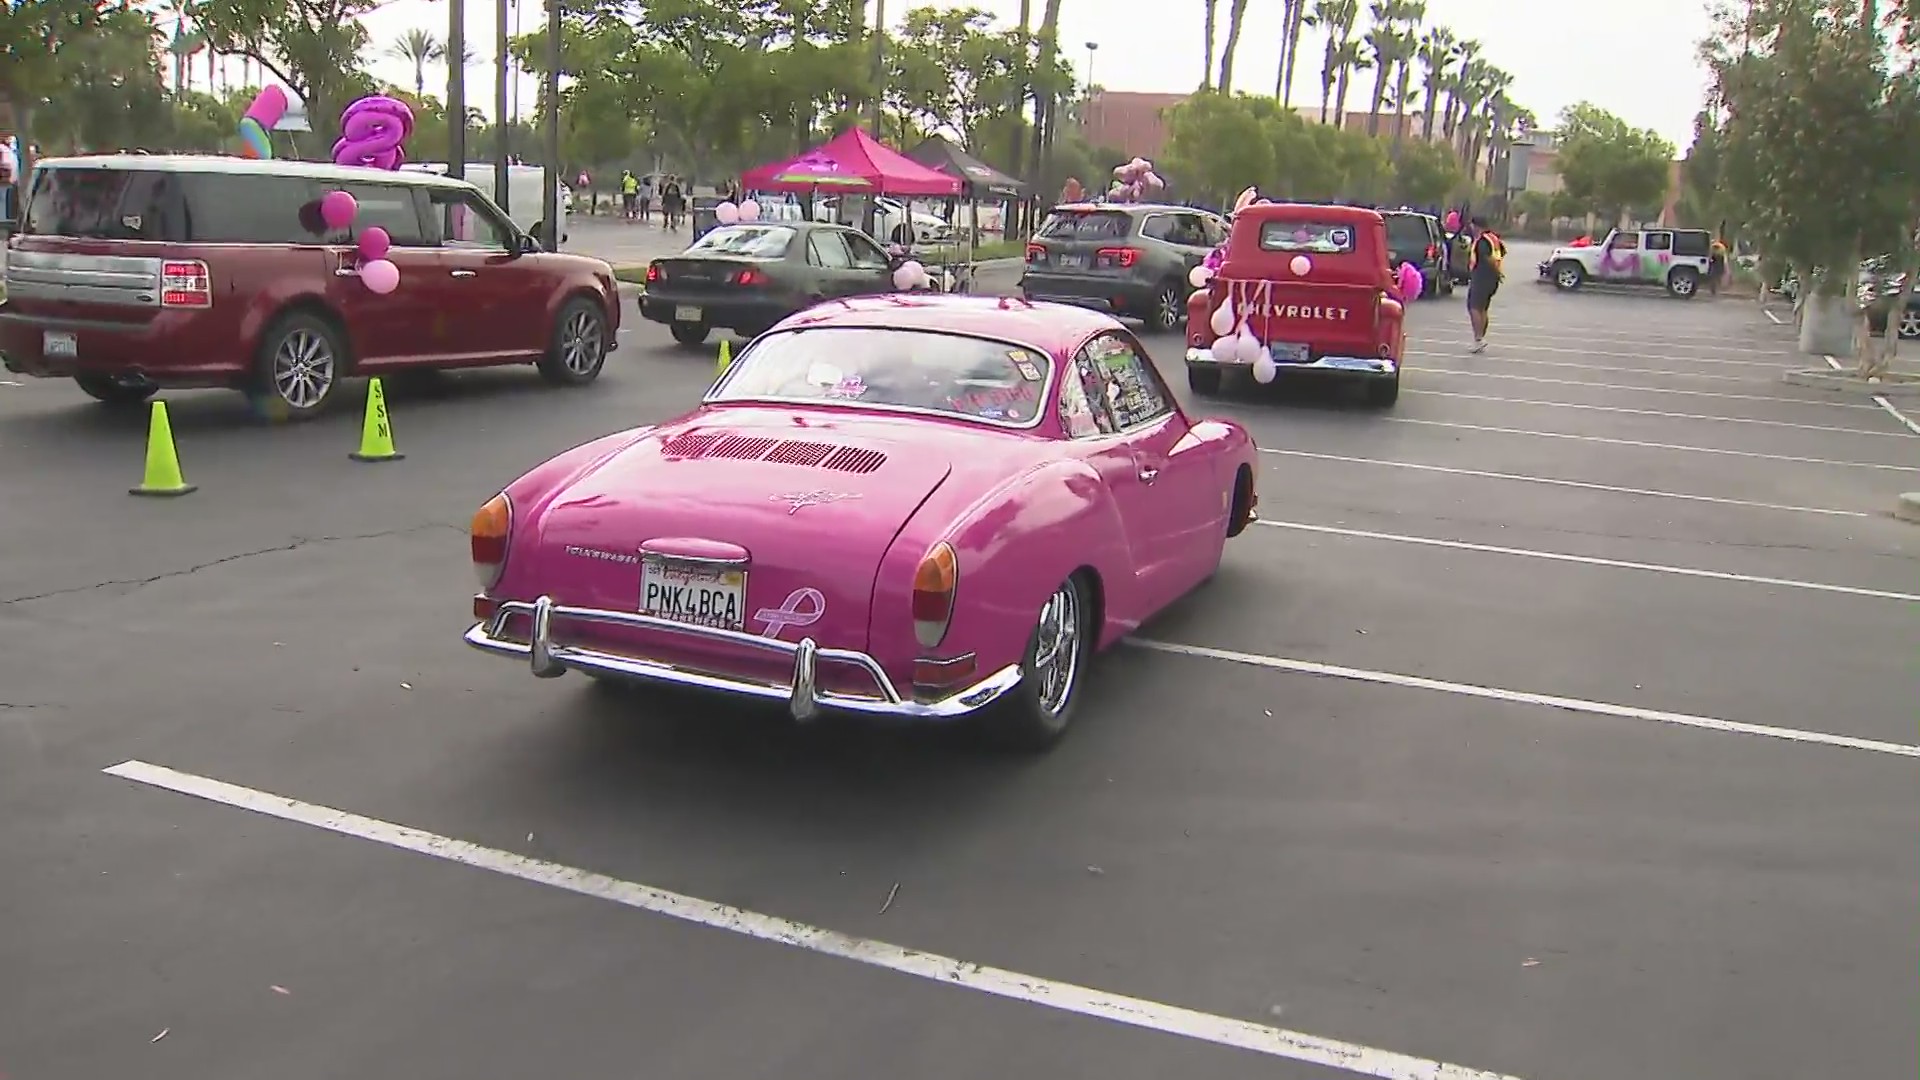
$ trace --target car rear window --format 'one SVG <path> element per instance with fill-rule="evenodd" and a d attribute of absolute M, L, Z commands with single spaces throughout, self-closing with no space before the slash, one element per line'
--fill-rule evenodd
<path fill-rule="evenodd" d="M 21 234 L 103 240 L 197 243 L 316 244 L 327 239 L 318 214 L 318 188 L 299 177 L 129 169 L 53 167 L 37 168 L 21 229 Z"/>
<path fill-rule="evenodd" d="M 795 229 L 783 226 L 737 225 L 719 227 L 705 234 L 688 249 L 688 253 L 718 254 L 765 258 L 779 258 L 785 255 L 795 236 Z"/>
<path fill-rule="evenodd" d="M 1124 212 L 1108 211 L 1056 211 L 1050 214 L 1036 234 L 1038 238 L 1068 241 L 1101 241 L 1122 239 L 1130 235 L 1132 230 L 1132 218 Z"/>
<path fill-rule="evenodd" d="M 1349 253 L 1355 249 L 1352 225 L 1344 223 L 1271 221 L 1262 224 L 1259 236 L 1261 250 L 1281 252 L 1303 252 L 1323 254 Z"/>
<path fill-rule="evenodd" d="M 758 339 L 737 361 L 732 372 L 708 399 L 712 401 L 771 400 L 842 404 L 932 412 L 1018 427 L 1029 426 L 1041 415 L 1051 363 L 1041 352 L 1007 342 L 944 332 L 887 328 L 820 328 L 779 332 Z"/>
<path fill-rule="evenodd" d="M 1384 216 L 1389 246 L 1398 251 L 1407 251 L 1422 249 L 1431 244 L 1433 234 L 1425 218 L 1409 215 Z"/>

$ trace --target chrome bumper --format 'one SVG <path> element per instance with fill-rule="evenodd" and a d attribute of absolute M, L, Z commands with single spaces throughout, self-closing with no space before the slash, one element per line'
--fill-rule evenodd
<path fill-rule="evenodd" d="M 1306 363 L 1280 363 L 1278 366 L 1281 372 L 1306 370 L 1360 375 L 1393 376 L 1399 367 L 1393 360 L 1373 357 L 1324 356 Z M 1251 364 L 1236 360 L 1228 361 L 1216 359 L 1211 349 L 1190 347 L 1185 351 L 1186 364 L 1230 368 L 1251 368 Z"/>
<path fill-rule="evenodd" d="M 1022 682 L 1019 666 L 1011 664 L 967 688 L 932 702 L 902 697 L 879 662 L 865 652 L 821 648 L 810 638 L 789 642 L 736 631 L 687 625 L 633 612 L 560 606 L 544 595 L 533 602 L 504 601 L 489 620 L 475 624 L 463 635 L 466 643 L 485 652 L 524 659 L 536 677 L 551 678 L 576 670 L 646 682 L 680 685 L 787 702 L 791 716 L 804 722 L 823 708 L 861 714 L 926 719 L 952 719 L 975 712 L 995 702 Z M 668 633 L 700 641 L 741 646 L 792 658 L 792 681 L 782 684 L 699 671 L 667 663 L 555 643 L 550 624 L 555 617 Z M 856 668 L 874 680 L 879 696 L 870 697 L 818 689 L 817 672 L 822 663 Z M 531 618 L 527 643 L 503 637 L 507 619 L 518 614 Z"/>

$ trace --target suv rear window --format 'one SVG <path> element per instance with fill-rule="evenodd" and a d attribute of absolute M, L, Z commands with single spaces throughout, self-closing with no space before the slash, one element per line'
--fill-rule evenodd
<path fill-rule="evenodd" d="M 1689 230 L 1674 232 L 1673 251 L 1675 255 L 1687 257 L 1706 257 L 1710 254 L 1711 238 L 1709 232 Z"/>
<path fill-rule="evenodd" d="M 318 221 L 316 188 L 298 177 L 124 169 L 42 167 L 36 171 L 20 234 L 86 239 L 161 242 L 316 244 L 325 238 Z"/>
<path fill-rule="evenodd" d="M 1068 241 L 1100 241 L 1124 239 L 1132 233 L 1132 218 L 1124 212 L 1108 211 L 1053 211 L 1036 234 L 1038 238 Z"/>
<path fill-rule="evenodd" d="M 1389 246 L 1396 251 L 1407 252 L 1424 249 L 1433 242 L 1433 232 L 1426 218 L 1414 215 L 1384 215 Z"/>
<path fill-rule="evenodd" d="M 1304 252 L 1322 254 L 1348 253 L 1354 250 L 1354 239 L 1352 226 L 1343 223 L 1270 221 L 1262 225 L 1259 237 L 1261 250 L 1283 252 Z"/>

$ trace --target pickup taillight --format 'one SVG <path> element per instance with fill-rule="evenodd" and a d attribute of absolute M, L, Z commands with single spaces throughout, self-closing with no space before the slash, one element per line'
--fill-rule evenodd
<path fill-rule="evenodd" d="M 204 262 L 197 260 L 164 260 L 161 269 L 161 307 L 167 308 L 206 309 L 212 306 L 212 295 L 209 266 Z"/>
<path fill-rule="evenodd" d="M 1096 252 L 1096 265 L 1109 268 L 1132 268 L 1138 261 L 1141 252 L 1137 249 L 1124 248 L 1102 248 Z"/>

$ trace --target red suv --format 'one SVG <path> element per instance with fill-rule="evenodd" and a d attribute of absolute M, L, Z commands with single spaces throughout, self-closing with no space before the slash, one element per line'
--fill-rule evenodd
<path fill-rule="evenodd" d="M 6 302 L 0 306 L 0 360 L 11 373 L 72 378 L 91 396 L 110 403 L 138 403 L 165 387 L 232 387 L 260 397 L 273 411 L 301 420 L 322 411 L 345 377 L 423 369 L 533 363 L 550 382 L 573 386 L 595 380 L 615 342 L 621 310 L 610 266 L 596 259 L 545 252 L 477 189 L 462 181 L 415 171 L 391 172 L 311 163 L 218 157 L 119 155 L 47 159 L 37 164 L 24 214 L 6 249 Z M 389 232 L 401 282 L 390 294 L 374 293 L 356 275 L 355 232 L 377 225 Z M 320 220 L 319 200 L 334 189 L 352 193 L 359 207 L 351 229 L 331 230 Z"/>

